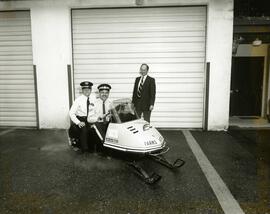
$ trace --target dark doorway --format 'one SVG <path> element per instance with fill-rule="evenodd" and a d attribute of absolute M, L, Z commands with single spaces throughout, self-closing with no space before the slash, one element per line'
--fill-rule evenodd
<path fill-rule="evenodd" d="M 232 60 L 231 88 L 230 103 L 230 116 L 261 116 L 262 98 L 263 79 L 264 63 L 264 57 L 233 57 Z"/>

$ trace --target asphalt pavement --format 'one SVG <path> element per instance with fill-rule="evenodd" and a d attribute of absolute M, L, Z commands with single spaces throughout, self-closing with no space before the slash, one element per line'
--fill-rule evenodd
<path fill-rule="evenodd" d="M 170 151 L 165 155 L 168 160 L 173 161 L 178 158 L 184 159 L 187 164 L 176 170 L 171 170 L 147 158 L 139 159 L 139 164 L 150 173 L 154 172 L 162 176 L 161 180 L 154 185 L 145 184 L 131 169 L 121 157 L 109 156 L 94 153 L 80 154 L 73 151 L 68 145 L 66 130 L 50 130 L 10 129 L 0 129 L 0 213 L 42 213 L 46 214 L 55 213 L 104 213 L 130 214 L 195 213 L 212 214 L 225 213 L 270 214 L 270 130 L 232 130 L 225 132 L 209 132 L 180 130 L 168 131 L 160 130 L 170 147 Z"/>

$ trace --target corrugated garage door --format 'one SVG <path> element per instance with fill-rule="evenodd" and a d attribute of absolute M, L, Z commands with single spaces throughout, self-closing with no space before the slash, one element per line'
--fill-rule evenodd
<path fill-rule="evenodd" d="M 36 117 L 35 94 L 33 68 L 31 35 L 30 12 L 28 11 L 16 11 L 12 12 L 0 12 L 0 126 L 36 126 Z"/>
<path fill-rule="evenodd" d="M 204 70 L 205 60 L 205 41 L 206 19 L 206 7 L 164 7 L 162 8 L 141 8 L 119 9 L 96 9 L 72 10 L 73 44 L 74 70 L 75 93 L 77 97 L 79 90 L 78 84 L 84 80 L 90 80 L 95 84 L 95 88 L 100 83 L 107 82 L 112 85 L 112 89 L 111 98 L 131 97 L 135 78 L 138 74 L 141 63 L 148 63 L 150 67 L 149 75 L 156 79 L 157 89 L 155 108 L 153 112 L 151 120 L 154 125 L 160 127 L 175 127 L 198 128 L 202 128 L 203 118 L 204 84 L 205 74 Z"/>

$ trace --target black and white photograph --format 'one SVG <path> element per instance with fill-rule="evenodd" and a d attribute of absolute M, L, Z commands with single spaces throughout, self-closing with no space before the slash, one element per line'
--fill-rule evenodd
<path fill-rule="evenodd" d="M 0 0 L 0 214 L 179 214 L 270 214 L 270 4 L 268 0 Z"/>

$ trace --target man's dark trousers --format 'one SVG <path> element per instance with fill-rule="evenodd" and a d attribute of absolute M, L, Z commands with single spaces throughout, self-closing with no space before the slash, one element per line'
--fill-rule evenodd
<path fill-rule="evenodd" d="M 137 110 L 136 108 L 136 111 L 139 117 L 141 118 L 142 113 L 143 115 L 144 120 L 150 123 L 151 111 L 147 111 Z"/>
<path fill-rule="evenodd" d="M 69 132 L 70 137 L 74 138 L 78 138 L 79 139 L 79 143 L 78 147 L 84 152 L 86 151 L 93 150 L 93 146 L 91 140 L 90 136 L 89 138 L 90 132 L 90 127 L 87 121 L 87 117 L 81 117 L 77 116 L 77 117 L 80 121 L 85 123 L 85 126 L 80 128 L 79 127 L 79 126 L 73 123 L 71 125 Z M 91 149 L 90 147 L 91 145 Z"/>

